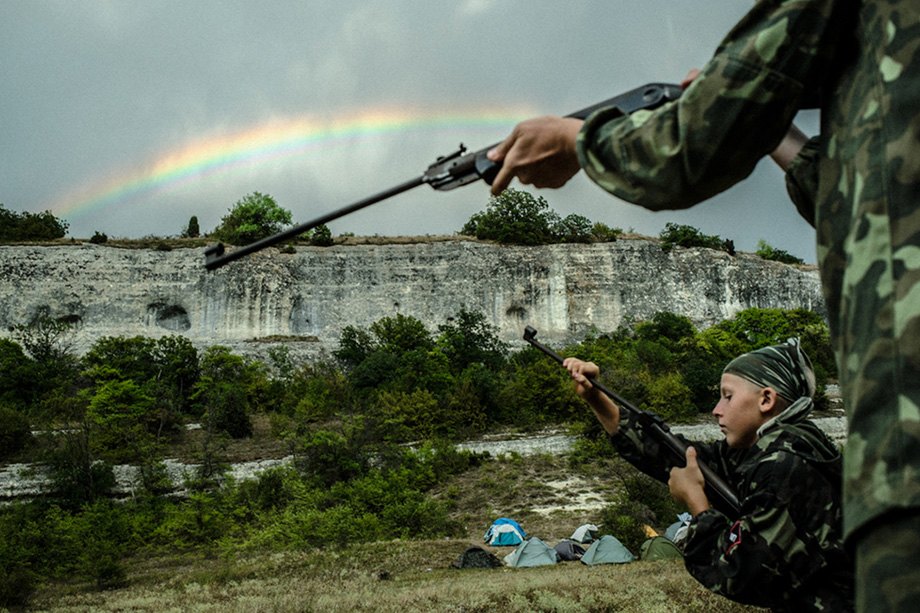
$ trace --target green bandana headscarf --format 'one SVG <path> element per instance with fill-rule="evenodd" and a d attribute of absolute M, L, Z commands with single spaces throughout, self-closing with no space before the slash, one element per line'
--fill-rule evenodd
<path fill-rule="evenodd" d="M 771 387 L 782 397 L 791 403 L 784 411 L 761 426 L 756 433 L 761 437 L 768 431 L 783 423 L 794 423 L 806 418 L 814 406 L 812 399 L 815 392 L 815 377 L 810 360 L 801 348 L 798 338 L 789 338 L 785 344 L 766 347 L 741 355 L 730 362 L 722 372 L 739 376 L 761 387 Z"/>

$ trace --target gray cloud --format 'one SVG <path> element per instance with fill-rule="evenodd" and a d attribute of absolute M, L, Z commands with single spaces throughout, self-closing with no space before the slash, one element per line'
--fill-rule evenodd
<path fill-rule="evenodd" d="M 679 80 L 689 67 L 701 65 L 748 5 L 732 0 L 705 0 L 683 4 L 668 0 L 465 0 L 453 3 L 424 0 L 196 1 L 51 0 L 39 2 L 5 2 L 0 7 L 0 74 L 6 93 L 0 112 L 0 201 L 10 209 L 40 211 L 61 203 L 73 235 L 85 238 L 96 229 L 117 237 L 178 233 L 192 214 L 208 229 L 212 228 L 233 203 L 251 191 L 268 192 L 303 221 L 417 175 L 436 157 L 463 142 L 477 148 L 501 139 L 512 125 L 444 126 L 330 142 L 299 154 L 165 183 L 93 205 L 73 193 L 100 194 L 107 182 L 136 173 L 164 155 L 220 136 L 244 133 L 272 120 L 298 117 L 335 118 L 374 108 L 416 109 L 429 115 L 440 109 L 530 109 L 542 113 L 567 113 L 645 82 Z M 747 182 L 690 211 L 653 214 L 610 198 L 580 175 L 563 190 L 540 192 L 560 214 L 577 213 L 613 225 L 654 235 L 670 220 L 733 238 L 740 249 L 753 250 L 760 239 L 814 261 L 814 236 L 787 201 L 781 175 L 765 162 Z M 487 202 L 487 191 L 481 183 L 445 194 L 422 188 L 337 222 L 332 230 L 362 233 L 452 233 Z"/>

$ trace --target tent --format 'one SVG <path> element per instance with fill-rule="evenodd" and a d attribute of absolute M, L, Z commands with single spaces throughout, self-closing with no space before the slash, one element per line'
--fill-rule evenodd
<path fill-rule="evenodd" d="M 576 529 L 571 536 L 570 540 L 580 543 L 590 543 L 594 541 L 597 535 L 599 529 L 598 526 L 591 524 L 583 524 Z"/>
<path fill-rule="evenodd" d="M 461 569 L 472 568 L 493 568 L 502 566 L 502 562 L 498 557 L 478 546 L 473 546 L 466 549 L 452 565 L 452 567 Z"/>
<path fill-rule="evenodd" d="M 686 535 L 686 531 L 692 516 L 688 513 L 682 513 L 677 516 L 677 521 L 671 524 L 666 530 L 664 536 L 675 543 L 680 543 Z"/>
<path fill-rule="evenodd" d="M 640 559 L 645 560 L 655 560 L 681 558 L 683 557 L 682 553 L 674 543 L 668 538 L 662 536 L 658 536 L 645 540 L 641 546 Z"/>
<path fill-rule="evenodd" d="M 533 537 L 523 542 L 513 551 L 503 558 L 506 565 L 513 567 L 532 567 L 555 564 L 557 563 L 557 554 L 555 550 L 547 545 L 537 537 Z"/>
<path fill-rule="evenodd" d="M 505 518 L 499 518 L 494 521 L 483 537 L 483 541 L 492 546 L 516 546 L 523 542 L 526 538 L 526 534 L 522 527 L 513 519 Z"/>
<path fill-rule="evenodd" d="M 617 539 L 610 535 L 604 535 L 600 539 L 595 541 L 587 550 L 581 559 L 581 562 L 589 565 L 627 563 L 635 560 L 635 556 L 627 550 L 625 546 Z"/>
<path fill-rule="evenodd" d="M 573 541 L 568 539 L 562 539 L 554 548 L 560 561 L 573 561 L 580 560 L 585 552 L 585 548 Z"/>

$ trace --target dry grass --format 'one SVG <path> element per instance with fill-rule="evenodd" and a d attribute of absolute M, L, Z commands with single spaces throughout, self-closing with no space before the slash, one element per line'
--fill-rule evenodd
<path fill-rule="evenodd" d="M 680 611 L 708 613 L 756 611 L 734 604 L 701 588 L 675 560 L 589 567 L 576 562 L 531 569 L 455 570 L 449 565 L 471 543 L 461 540 L 374 543 L 337 551 L 325 550 L 258 555 L 230 560 L 155 559 L 135 561 L 131 586 L 104 592 L 80 593 L 79 586 L 58 586 L 57 594 L 46 591 L 33 602 L 37 611 L 179 611 L 200 612 L 371 611 L 380 612 L 449 611 L 464 612 L 487 611 L 610 611 L 644 613 Z"/>
<path fill-rule="evenodd" d="M 395 612 L 438 611 L 458 612 L 501 611 L 730 612 L 754 611 L 707 592 L 689 576 L 679 561 L 648 562 L 590 567 L 573 561 L 535 569 L 456 570 L 450 566 L 468 546 L 479 545 L 490 522 L 501 515 L 517 518 L 528 532 L 553 545 L 583 523 L 598 523 L 597 502 L 613 498 L 619 461 L 601 461 L 574 473 L 564 456 L 540 455 L 491 461 L 443 483 L 433 494 L 451 505 L 451 517 L 460 527 L 460 538 L 383 542 L 301 551 L 275 552 L 234 552 L 215 558 L 192 555 L 139 556 L 123 561 L 128 579 L 124 588 L 99 592 L 92 583 L 60 582 L 43 585 L 32 601 L 34 610 L 54 612 L 115 611 L 150 612 L 355 611 Z M 501 558 L 512 549 L 491 548 Z M 267 422 L 256 427 L 267 437 Z M 234 454 L 247 455 L 249 450 L 237 449 Z"/>

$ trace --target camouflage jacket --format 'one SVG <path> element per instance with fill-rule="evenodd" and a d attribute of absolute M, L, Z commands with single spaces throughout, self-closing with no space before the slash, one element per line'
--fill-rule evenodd
<path fill-rule="evenodd" d="M 788 183 L 798 208 L 816 226 L 818 258 L 849 427 L 844 474 L 844 527 L 848 536 L 890 510 L 920 507 L 920 350 L 920 152 L 920 51 L 920 0 L 760 0 L 723 40 L 710 62 L 678 101 L 652 111 L 641 111 L 624 118 L 612 109 L 598 111 L 586 121 L 579 138 L 580 162 L 593 181 L 619 197 L 654 210 L 689 207 L 744 179 L 762 157 L 777 147 L 799 108 L 818 106 L 821 110 L 821 133 L 788 169 Z"/>
<path fill-rule="evenodd" d="M 683 545 L 686 569 L 705 587 L 738 602 L 785 611 L 848 611 L 853 609 L 853 564 L 842 546 L 841 455 L 824 434 L 810 421 L 799 415 L 785 421 L 782 415 L 765 428 L 753 448 L 742 450 L 730 449 L 723 440 L 716 443 L 693 443 L 699 457 L 739 493 L 741 513 L 734 517 L 714 508 L 703 512 L 692 519 Z M 651 476 L 666 482 L 671 465 L 669 459 L 629 416 L 623 413 L 618 434 L 611 438 L 620 455 Z"/>

